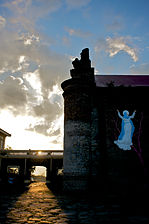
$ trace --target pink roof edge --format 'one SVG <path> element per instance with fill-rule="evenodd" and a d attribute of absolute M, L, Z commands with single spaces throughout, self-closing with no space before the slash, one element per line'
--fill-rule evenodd
<path fill-rule="evenodd" d="M 149 75 L 95 75 L 95 80 L 97 88 L 98 87 L 107 87 L 109 83 L 113 82 L 114 86 L 122 86 L 120 85 L 127 86 L 133 86 L 131 87 L 140 86 L 149 86 Z"/>

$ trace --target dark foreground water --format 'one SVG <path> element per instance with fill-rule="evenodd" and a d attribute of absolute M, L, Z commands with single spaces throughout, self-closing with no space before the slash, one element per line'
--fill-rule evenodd
<path fill-rule="evenodd" d="M 45 224 L 48 223 L 55 223 L 68 224 L 66 223 L 74 224 L 72 223 L 79 224 L 97 224 L 95 223 L 104 224 L 132 223 L 143 224 L 149 224 L 149 215 L 147 210 L 142 209 L 142 205 L 138 205 L 134 210 L 133 205 L 131 205 L 120 203 L 116 200 L 100 199 L 100 197 L 95 194 L 85 195 L 81 195 L 73 194 L 65 195 L 61 193 L 53 193 L 47 186 L 45 182 L 34 182 L 27 187 L 23 189 L 19 188 L 20 189 L 8 188 L 1 189 L 0 202 L 0 224 L 27 223 L 31 224 L 36 223 L 40 224 L 41 223 Z"/>

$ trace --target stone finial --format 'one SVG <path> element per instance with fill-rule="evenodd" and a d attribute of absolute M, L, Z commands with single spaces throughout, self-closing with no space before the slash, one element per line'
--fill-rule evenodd
<path fill-rule="evenodd" d="M 85 70 L 91 68 L 91 62 L 89 58 L 89 50 L 90 49 L 87 48 L 83 49 L 80 55 L 81 55 L 81 59 L 80 60 L 77 58 L 72 62 L 74 69 L 79 70 Z"/>

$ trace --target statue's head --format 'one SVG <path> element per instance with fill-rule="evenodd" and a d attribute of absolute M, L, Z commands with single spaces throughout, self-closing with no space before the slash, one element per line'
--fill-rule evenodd
<path fill-rule="evenodd" d="M 81 60 L 89 60 L 89 50 L 90 49 L 87 48 L 83 49 L 80 55 L 81 55 Z"/>
<path fill-rule="evenodd" d="M 129 111 L 125 110 L 123 112 L 124 117 L 125 116 L 129 116 Z"/>
<path fill-rule="evenodd" d="M 91 67 L 91 62 L 89 58 L 89 50 L 90 49 L 86 48 L 84 49 L 83 49 L 80 55 L 81 55 L 81 59 L 79 60 L 78 58 L 74 58 L 76 59 L 72 62 L 74 69 L 80 70 L 84 70 L 92 68 Z"/>

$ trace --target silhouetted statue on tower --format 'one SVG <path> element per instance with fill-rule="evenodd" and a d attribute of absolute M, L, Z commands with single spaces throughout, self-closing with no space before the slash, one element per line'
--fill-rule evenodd
<path fill-rule="evenodd" d="M 81 59 L 80 60 L 77 58 L 72 62 L 74 69 L 79 70 L 85 70 L 91 68 L 91 62 L 89 58 L 89 50 L 90 49 L 87 48 L 83 49 L 80 55 L 81 55 Z"/>
<path fill-rule="evenodd" d="M 70 70 L 70 74 L 72 78 L 77 78 L 89 81 L 94 82 L 94 68 L 91 67 L 91 60 L 89 58 L 89 50 L 90 49 L 86 48 L 84 49 L 83 49 L 80 55 L 81 55 L 81 59 L 76 58 L 72 63 L 72 64 L 74 68 Z"/>

